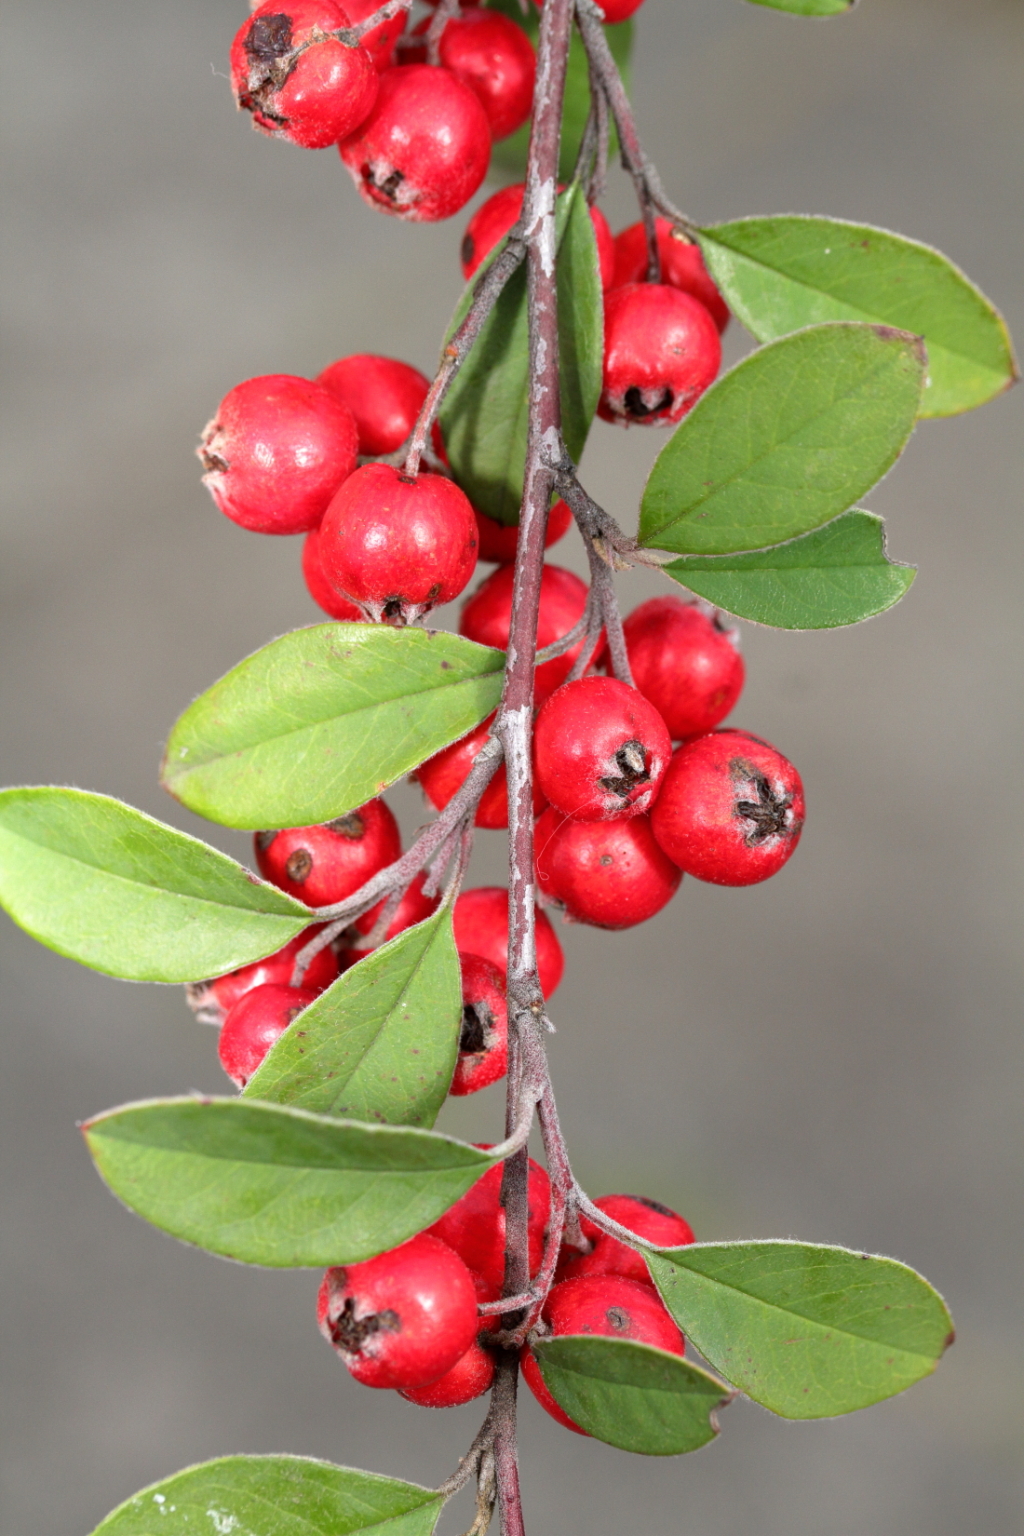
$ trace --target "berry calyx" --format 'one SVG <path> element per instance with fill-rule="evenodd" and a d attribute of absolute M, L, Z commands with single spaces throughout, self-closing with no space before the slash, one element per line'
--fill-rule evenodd
<path fill-rule="evenodd" d="M 388 213 L 409 221 L 430 222 L 448 218 L 466 204 L 482 183 L 489 163 L 491 136 L 486 114 L 476 94 L 449 70 L 416 64 L 396 66 L 383 72 L 375 106 L 358 131 L 339 144 L 339 152 L 365 202 Z"/>
<path fill-rule="evenodd" d="M 509 641 L 514 583 L 514 566 L 504 565 L 497 568 L 474 591 L 467 600 L 460 615 L 459 633 L 479 643 L 505 650 Z M 575 574 L 561 567 L 545 564 L 542 571 L 540 601 L 536 642 L 538 650 L 567 634 L 584 615 L 589 588 Z M 537 667 L 535 677 L 535 704 L 539 704 L 565 680 L 582 646 L 582 641 L 562 656 L 553 658 Z"/>
<path fill-rule="evenodd" d="M 518 546 L 519 528 L 502 524 L 476 510 L 479 546 L 478 560 L 503 564 L 515 561 Z M 564 501 L 559 498 L 553 505 L 549 513 L 545 537 L 545 549 L 557 542 L 565 535 L 572 523 L 572 513 Z"/>
<path fill-rule="evenodd" d="M 613 930 L 624 929 L 649 920 L 671 900 L 681 880 L 681 871 L 655 841 L 649 816 L 643 815 L 612 821 L 572 821 L 550 807 L 538 820 L 535 830 L 535 867 L 540 890 L 545 899 L 560 903 L 571 920 Z"/>
<path fill-rule="evenodd" d="M 750 733 L 725 728 L 683 743 L 674 754 L 650 821 L 657 843 L 679 868 L 707 882 L 738 887 L 758 883 L 776 873 L 794 853 L 804 824 L 805 808 L 802 782 L 796 768 L 771 745 Z"/>
<path fill-rule="evenodd" d="M 489 1170 L 429 1229 L 429 1233 L 454 1249 L 467 1266 L 500 1294 L 504 1279 L 505 1213 L 500 1201 L 503 1165 L 497 1164 Z M 529 1269 L 531 1276 L 539 1269 L 543 1256 L 543 1242 L 549 1214 L 550 1190 L 548 1175 L 540 1165 L 530 1158 L 528 1181 L 528 1209 Z"/>
<path fill-rule="evenodd" d="M 533 98 L 536 58 L 533 46 L 521 27 L 500 12 L 471 8 L 449 21 L 444 28 L 439 41 L 439 62 L 476 93 L 486 114 L 493 140 L 500 140 L 514 132 L 529 119 Z"/>
<path fill-rule="evenodd" d="M 243 1088 L 261 1064 L 270 1049 L 292 1022 L 320 994 L 308 988 L 293 988 L 287 985 L 268 983 L 253 988 L 243 994 L 227 1013 L 219 1036 L 218 1051 L 221 1065 L 237 1087 Z"/>
<path fill-rule="evenodd" d="M 429 389 L 429 382 L 419 370 L 399 360 L 372 354 L 357 354 L 338 359 L 317 375 L 317 381 L 350 409 L 356 422 L 360 454 L 370 458 L 396 453 L 409 438 Z M 439 442 L 435 426 L 435 443 Z"/>
<path fill-rule="evenodd" d="M 398 1247 L 362 1263 L 328 1269 L 321 1284 L 317 1305 L 317 1323 L 354 1377 L 364 1385 L 378 1388 L 417 1389 L 435 1382 L 452 1369 L 475 1341 L 477 1330 L 476 1293 L 467 1267 L 448 1245 L 425 1232 Z"/>
<path fill-rule="evenodd" d="M 219 509 L 235 522 L 252 531 L 284 535 L 304 532 L 318 524 L 336 491 L 356 467 L 358 440 L 356 426 L 350 411 L 328 391 L 309 380 L 288 374 L 256 377 L 234 387 L 221 402 L 213 419 L 206 426 L 197 452 L 206 472 L 202 479 Z"/>
<path fill-rule="evenodd" d="M 350 13 L 332 0 L 266 0 L 237 31 L 230 53 L 231 82 L 238 107 L 251 113 L 254 128 L 312 150 L 327 147 L 354 131 L 367 118 L 378 93 L 378 75 L 368 51 L 360 45 L 348 46 L 328 34 L 351 25 Z"/>
<path fill-rule="evenodd" d="M 745 674 L 737 629 L 726 626 L 717 612 L 708 613 L 698 604 L 673 595 L 664 595 L 643 602 L 625 619 L 623 628 L 630 665 L 637 689 L 660 713 L 674 741 L 712 730 L 732 710 L 742 690 Z"/>
<path fill-rule="evenodd" d="M 497 245 L 504 240 L 520 217 L 525 189 L 525 182 L 500 189 L 477 209 L 467 226 L 460 248 L 460 254 L 463 277 L 468 280 Z M 614 237 L 604 215 L 596 205 L 589 208 L 596 240 L 602 287 L 607 290 L 613 283 L 615 259 Z"/>
<path fill-rule="evenodd" d="M 439 894 L 432 897 L 425 896 L 423 888 L 428 877 L 426 872 L 420 872 L 404 893 L 385 934 L 383 943 L 430 916 L 436 910 L 440 900 Z M 360 958 L 372 952 L 373 946 L 360 940 L 367 940 L 383 911 L 387 898 L 383 899 L 355 921 L 352 926 L 357 937 L 351 942 L 349 952 Z"/>
<path fill-rule="evenodd" d="M 491 714 L 481 725 L 422 764 L 413 774 L 421 785 L 427 798 L 436 810 L 443 809 L 464 782 L 477 756 L 487 742 L 495 715 Z M 474 817 L 474 826 L 487 829 L 502 829 L 508 827 L 507 784 L 506 765 L 502 762 L 480 797 Z M 538 815 L 547 803 L 534 777 L 533 790 L 534 815 Z"/>
<path fill-rule="evenodd" d="M 340 594 L 332 587 L 323 570 L 320 555 L 320 527 L 316 526 L 307 533 L 304 540 L 301 561 L 302 572 L 309 593 L 318 606 L 335 621 L 364 622 L 364 616 L 358 606 Z"/>
<path fill-rule="evenodd" d="M 541 789 L 556 811 L 580 821 L 611 820 L 647 812 L 656 798 L 671 756 L 671 737 L 658 711 L 636 690 L 614 678 L 594 676 L 565 683 L 546 700 L 537 717 L 534 737 L 537 778 Z"/>
<path fill-rule="evenodd" d="M 424 1387 L 404 1389 L 399 1395 L 420 1406 L 442 1408 L 459 1406 L 474 1400 L 490 1388 L 495 1374 L 496 1362 L 493 1354 L 475 1341 L 457 1363 L 440 1379 Z"/>
<path fill-rule="evenodd" d="M 505 887 L 479 887 L 463 890 L 456 900 L 453 912 L 455 944 L 461 954 L 475 954 L 483 957 L 496 966 L 504 981 L 507 977 L 508 951 L 508 893 Z M 564 969 L 564 957 L 560 943 L 546 914 L 538 910 L 536 914 L 536 950 L 540 986 L 546 998 L 551 998 L 561 981 Z"/>
<path fill-rule="evenodd" d="M 642 1253 L 602 1231 L 589 1217 L 580 1218 L 581 1233 L 592 1245 L 588 1253 L 578 1253 L 564 1246 L 557 1274 L 558 1281 L 603 1274 L 615 1274 L 647 1285 L 651 1285 L 651 1277 Z M 601 1196 L 595 1203 L 607 1215 L 636 1234 L 661 1247 L 676 1247 L 688 1245 L 695 1241 L 693 1231 L 685 1219 L 663 1204 L 645 1197 L 626 1195 Z"/>
<path fill-rule="evenodd" d="M 306 929 L 278 951 L 263 959 L 206 982 L 191 984 L 186 987 L 187 1000 L 198 1022 L 220 1027 L 227 1013 L 240 998 L 253 989 L 268 984 L 290 986 L 296 958 L 300 950 L 321 930 L 315 926 Z M 317 995 L 328 987 L 338 976 L 340 970 L 339 961 L 329 944 L 318 952 L 308 966 L 302 982 L 303 988 Z"/>
<path fill-rule="evenodd" d="M 717 376 L 721 361 L 721 347 L 717 327 L 705 307 L 689 294 L 664 284 L 637 283 L 614 289 L 606 296 L 603 386 L 597 413 L 605 420 L 620 424 L 673 424 L 682 419 Z"/>
<path fill-rule="evenodd" d="M 656 234 L 662 282 L 690 294 L 707 308 L 720 334 L 724 332 L 730 318 L 730 311 L 706 267 L 700 247 L 669 221 L 659 216 L 656 220 Z M 614 287 L 646 281 L 648 258 L 645 227 L 641 221 L 626 228 L 614 237 L 615 252 Z"/>
<path fill-rule="evenodd" d="M 503 974 L 491 962 L 478 955 L 460 953 L 463 1007 L 458 1059 L 449 1092 L 454 1096 L 463 1096 L 485 1088 L 505 1075 L 508 1063 L 508 1033 L 507 1006 Z"/>
<path fill-rule="evenodd" d="M 379 798 L 323 825 L 255 833 L 255 858 L 262 876 L 280 889 L 313 907 L 331 905 L 349 896 L 377 872 L 398 858 L 401 851 L 399 827 L 389 807 Z"/>
<path fill-rule="evenodd" d="M 472 575 L 477 553 L 476 524 L 472 506 L 463 492 L 446 477 L 422 471 L 414 480 L 383 462 L 364 465 L 348 478 L 328 508 L 320 532 L 320 558 L 324 572 L 336 590 L 355 601 L 372 621 L 404 625 L 458 596 Z"/>

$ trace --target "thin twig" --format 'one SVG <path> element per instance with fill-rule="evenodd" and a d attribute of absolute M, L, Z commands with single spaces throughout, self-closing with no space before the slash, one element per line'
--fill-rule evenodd
<path fill-rule="evenodd" d="M 431 19 L 426 34 L 427 64 L 436 67 L 441 64 L 439 48 L 442 33 L 450 20 L 459 15 L 461 0 L 440 0 L 434 15 Z"/>

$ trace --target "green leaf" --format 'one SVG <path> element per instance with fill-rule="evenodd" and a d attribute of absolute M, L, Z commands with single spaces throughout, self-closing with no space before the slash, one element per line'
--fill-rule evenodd
<path fill-rule="evenodd" d="M 713 1366 L 756 1402 L 787 1418 L 804 1419 L 844 1414 L 896 1394 L 932 1372 L 953 1337 L 951 1319 L 942 1298 L 915 1272 L 896 1261 L 838 1248 L 782 1241 L 701 1244 L 645 1255 L 658 1288 L 680 1327 Z"/>
<path fill-rule="evenodd" d="M 527 278 L 525 264 L 510 278 L 449 390 L 440 414 L 447 453 L 457 481 L 480 511 L 504 524 L 517 524 L 522 493 L 529 408 Z M 559 198 L 556 212 L 562 426 L 569 452 L 579 460 L 600 396 L 602 369 L 603 301 L 593 227 L 582 191 L 575 185 Z M 472 282 L 461 298 L 448 334 L 460 323 L 472 299 Z"/>
<path fill-rule="evenodd" d="M 700 231 L 700 245 L 713 275 L 735 313 L 759 341 L 768 341 L 814 323 L 842 320 L 881 323 L 923 337 L 928 353 L 928 370 L 921 407 L 923 417 L 949 416 L 981 405 L 1009 387 L 1019 375 L 1005 321 L 990 302 L 949 259 L 931 247 L 872 226 L 806 215 L 745 219 Z"/>
<path fill-rule="evenodd" d="M 162 771 L 162 783 L 188 808 L 223 825 L 256 830 L 324 823 L 367 802 L 444 746 L 466 734 L 495 708 L 500 698 L 504 654 L 447 632 L 354 623 L 331 623 L 296 631 L 276 640 L 238 665 L 187 709 L 171 731 Z"/>
<path fill-rule="evenodd" d="M 765 548 L 817 528 L 847 509 L 893 465 L 912 431 L 917 414 L 925 366 L 924 348 L 918 338 L 883 327 L 836 323 L 808 328 L 757 350 L 720 379 L 686 416 L 656 460 L 641 501 L 640 543 L 686 554 L 720 554 Z"/>
<path fill-rule="evenodd" d="M 666 574 L 725 611 L 770 627 L 795 630 L 825 629 L 853 624 L 887 610 L 903 597 L 915 578 L 916 569 L 887 559 L 883 519 L 868 512 L 857 510 L 845 513 L 822 528 L 769 550 L 720 556 L 688 556 L 662 567 Z"/>
<path fill-rule="evenodd" d="M 448 906 L 380 947 L 347 971 L 297 1018 L 276 1043 L 243 1092 L 246 1097 L 369 1122 L 431 1126 L 448 1093 L 458 1049 L 462 1010 L 461 972 L 453 935 L 451 911 Z"/>
<path fill-rule="evenodd" d="M 91 968 L 126 979 L 165 982 L 196 981 L 231 970 L 271 953 L 293 939 L 312 919 L 309 909 L 256 877 L 222 853 L 110 797 L 60 787 L 28 787 L 0 791 L 0 902 L 21 927 L 48 947 Z"/>
<path fill-rule="evenodd" d="M 92 1536 L 230 1536 L 354 1536 L 358 1533 L 378 1533 L 382 1536 L 431 1536 L 443 1501 L 434 1490 L 317 1460 L 284 1456 L 229 1456 L 188 1468 L 141 1491 L 113 1511 L 96 1529 Z"/>
<path fill-rule="evenodd" d="M 716 1410 L 728 1402 L 730 1395 L 723 1383 L 682 1358 L 657 1348 L 625 1339 L 578 1335 L 537 1342 L 533 1347 L 544 1381 L 560 1406 L 587 1434 L 621 1449 L 647 1455 L 674 1455 L 697 1450 L 718 1434 Z"/>
<path fill-rule="evenodd" d="M 751 3 L 801 16 L 825 17 L 848 12 L 857 4 L 857 0 L 750 0 Z"/>
<path fill-rule="evenodd" d="M 358 1262 L 394 1247 L 435 1221 L 497 1160 L 468 1144 L 427 1131 L 337 1120 L 294 1108 L 247 1100 L 190 1097 L 134 1103 L 105 1113 L 84 1124 L 84 1133 L 101 1178 L 130 1209 L 172 1235 L 224 1257 L 269 1267 L 311 1267 Z"/>

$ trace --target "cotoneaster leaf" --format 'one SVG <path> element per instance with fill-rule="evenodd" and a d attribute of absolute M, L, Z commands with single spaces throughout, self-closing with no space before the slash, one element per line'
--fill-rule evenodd
<path fill-rule="evenodd" d="M 857 4 L 859 0 L 749 0 L 753 4 L 786 12 L 797 16 L 818 17 L 826 17 L 845 13 L 849 11 Z"/>

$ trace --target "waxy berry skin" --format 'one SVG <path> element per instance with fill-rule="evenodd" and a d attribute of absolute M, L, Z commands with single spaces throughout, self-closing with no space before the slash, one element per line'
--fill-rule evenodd
<path fill-rule="evenodd" d="M 345 899 L 376 873 L 398 858 L 401 852 L 400 833 L 392 811 L 378 798 L 326 824 L 256 833 L 254 838 L 256 862 L 262 876 L 276 886 L 312 907 L 327 906 Z"/>
<path fill-rule="evenodd" d="M 509 641 L 514 581 L 514 566 L 502 565 L 490 574 L 472 593 L 462 608 L 459 625 L 461 634 L 482 644 L 505 650 Z M 588 588 L 575 574 L 558 566 L 545 564 L 542 573 L 536 644 L 539 650 L 566 635 L 582 617 L 586 607 Z M 535 675 L 535 704 L 539 705 L 565 680 L 582 646 L 582 641 L 562 656 L 553 658 L 537 667 Z"/>
<path fill-rule="evenodd" d="M 460 248 L 460 254 L 463 277 L 468 280 L 491 252 L 508 234 L 520 217 L 525 189 L 525 182 L 500 189 L 477 209 L 467 226 Z M 589 209 L 596 240 L 602 287 L 607 290 L 613 283 L 615 258 L 614 238 L 605 217 L 595 205 Z"/>
<path fill-rule="evenodd" d="M 681 879 L 681 872 L 654 839 L 650 817 L 643 815 L 607 822 L 572 821 L 550 807 L 538 820 L 535 830 L 535 868 L 542 897 L 560 903 L 571 920 L 613 930 L 625 929 L 650 919 L 672 899 Z"/>
<path fill-rule="evenodd" d="M 242 996 L 257 987 L 269 984 L 290 986 L 296 958 L 300 950 L 314 938 L 320 929 L 315 926 L 306 929 L 277 952 L 261 960 L 206 982 L 191 984 L 186 988 L 187 1000 L 198 1022 L 220 1027 L 227 1013 Z M 316 995 L 324 990 L 337 978 L 340 969 L 338 960 L 330 945 L 317 952 L 307 968 L 301 985 Z"/>
<path fill-rule="evenodd" d="M 285 1031 L 295 1017 L 320 994 L 311 989 L 268 983 L 245 992 L 227 1013 L 219 1036 L 218 1053 L 223 1069 L 239 1088 L 244 1088 L 271 1048 Z"/>
<path fill-rule="evenodd" d="M 220 511 L 250 531 L 282 535 L 306 532 L 320 521 L 336 491 L 355 469 L 358 446 L 356 425 L 350 411 L 330 393 L 310 380 L 288 374 L 256 377 L 236 386 L 224 397 L 214 418 L 206 425 L 197 453 L 206 471 L 202 479 Z"/>
<path fill-rule="evenodd" d="M 460 594 L 474 572 L 477 550 L 476 522 L 470 501 L 451 479 L 423 471 L 413 480 L 387 464 L 373 462 L 358 469 L 344 484 L 326 512 L 320 532 L 320 557 L 324 572 L 336 590 L 355 601 L 373 622 L 410 623 Z"/>
<path fill-rule="evenodd" d="M 452 1369 L 475 1341 L 477 1332 L 476 1293 L 467 1266 L 448 1245 L 425 1232 L 398 1247 L 362 1263 L 326 1270 L 317 1301 L 317 1323 L 355 1378 L 366 1386 L 407 1390 L 428 1386 Z"/>
<path fill-rule="evenodd" d="M 721 346 L 718 331 L 707 309 L 691 295 L 664 284 L 638 283 L 614 289 L 606 296 L 603 386 L 598 413 L 604 420 L 623 425 L 638 424 L 655 425 L 676 424 L 714 380 L 721 364 Z"/>
<path fill-rule="evenodd" d="M 508 950 L 508 893 L 505 887 L 479 887 L 463 890 L 457 898 L 453 911 L 453 921 L 456 946 L 460 953 L 481 955 L 495 965 L 504 980 L 507 976 Z M 564 971 L 564 957 L 560 943 L 546 914 L 538 909 L 536 916 L 536 948 L 540 986 L 546 998 L 550 998 L 558 987 Z"/>
<path fill-rule="evenodd" d="M 408 221 L 431 222 L 446 219 L 465 205 L 482 183 L 489 164 L 491 136 L 486 114 L 476 94 L 446 69 L 420 65 L 399 65 L 383 73 L 375 107 L 359 130 L 339 145 L 339 152 L 365 202 Z"/>
<path fill-rule="evenodd" d="M 707 269 L 699 245 L 691 241 L 667 219 L 657 217 L 656 232 L 661 271 L 661 282 L 690 294 L 707 308 L 720 334 L 725 330 L 730 318 L 730 311 Z M 614 237 L 615 252 L 614 287 L 646 281 L 648 259 L 646 235 L 643 223 L 638 221 Z"/>
<path fill-rule="evenodd" d="M 394 63 L 395 47 L 398 39 L 403 33 L 406 19 L 405 14 L 400 13 L 371 30 L 360 39 L 360 46 L 366 50 L 378 72 L 382 72 Z M 344 8 L 353 24 L 359 24 L 380 9 L 381 0 L 345 0 Z"/>
<path fill-rule="evenodd" d="M 240 28 L 232 44 L 230 58 L 231 80 L 238 107 L 251 112 L 254 128 L 312 150 L 326 148 L 352 133 L 368 117 L 378 94 L 378 74 L 368 51 L 360 45 L 352 47 L 326 34 L 349 26 L 353 17 L 333 0 L 266 0 Z"/>
<path fill-rule="evenodd" d="M 457 1062 L 449 1092 L 454 1096 L 463 1096 L 481 1090 L 506 1075 L 508 1060 L 508 1035 L 507 1006 L 503 974 L 491 962 L 476 954 L 459 954 L 462 976 L 463 1017 Z"/>
<path fill-rule="evenodd" d="M 514 562 L 518 545 L 519 526 L 506 526 L 477 511 L 476 516 L 479 542 L 478 560 L 502 564 Z M 550 509 L 545 537 L 545 549 L 562 539 L 572 523 L 572 513 L 564 501 L 559 498 Z"/>
<path fill-rule="evenodd" d="M 608 1274 L 566 1280 L 553 1287 L 545 1303 L 542 1315 L 554 1336 L 587 1335 L 629 1339 L 681 1356 L 686 1351 L 683 1336 L 652 1286 L 616 1275 Z M 559 1406 L 546 1386 L 531 1348 L 526 1345 L 520 1358 L 523 1377 L 540 1404 L 561 1424 L 577 1433 L 586 1434 Z"/>
<path fill-rule="evenodd" d="M 404 893 L 385 934 L 384 943 L 430 916 L 438 908 L 440 896 L 427 897 L 422 890 L 427 879 L 427 872 L 420 872 Z M 350 952 L 359 958 L 372 951 L 372 946 L 359 940 L 368 938 L 381 915 L 387 900 L 386 896 L 367 912 L 355 920 L 352 926 L 359 937 L 351 943 Z"/>
<path fill-rule="evenodd" d="M 586 1216 L 580 1218 L 581 1233 L 593 1244 L 588 1253 L 581 1254 L 565 1246 L 556 1276 L 559 1281 L 591 1275 L 615 1274 L 645 1285 L 651 1285 L 651 1277 L 642 1253 L 605 1233 Z M 660 1203 L 644 1197 L 625 1195 L 611 1195 L 598 1198 L 594 1203 L 610 1217 L 636 1234 L 661 1247 L 681 1247 L 695 1242 L 693 1231 L 684 1218 Z"/>
<path fill-rule="evenodd" d="M 320 608 L 336 621 L 355 622 L 364 622 L 364 616 L 358 606 L 335 591 L 324 573 L 320 557 L 320 530 L 319 526 L 308 531 L 304 540 L 301 561 L 303 576 L 310 595 Z"/>
<path fill-rule="evenodd" d="M 730 713 L 739 698 L 745 679 L 745 667 L 739 648 L 739 631 L 724 624 L 717 611 L 709 614 L 696 603 L 670 594 L 646 600 L 625 618 L 623 627 L 629 662 L 637 689 L 659 711 L 674 741 L 710 731 Z"/>
<path fill-rule="evenodd" d="M 358 430 L 358 451 L 362 456 L 376 457 L 395 453 L 408 440 L 429 389 L 429 382 L 419 370 L 399 360 L 372 354 L 356 354 L 335 360 L 317 376 L 317 382 L 338 398 L 352 413 Z"/>
<path fill-rule="evenodd" d="M 731 886 L 755 884 L 775 874 L 796 850 L 806 814 L 800 773 L 776 749 L 756 736 L 734 729 L 721 729 L 683 743 L 675 752 L 650 821 L 658 844 L 679 868 L 706 882 Z"/>
<path fill-rule="evenodd" d="M 555 809 L 578 821 L 595 821 L 630 817 L 648 811 L 656 798 L 671 757 L 671 737 L 658 711 L 636 690 L 614 678 L 594 676 L 565 683 L 546 700 L 537 717 L 534 737 L 537 777 L 541 790 Z"/>
<path fill-rule="evenodd" d="M 460 1406 L 474 1400 L 488 1390 L 493 1382 L 496 1366 L 495 1356 L 475 1341 L 458 1362 L 441 1378 L 425 1387 L 400 1391 L 400 1396 L 420 1406 L 438 1408 Z"/>
<path fill-rule="evenodd" d="M 503 1165 L 499 1163 L 490 1169 L 428 1231 L 457 1252 L 471 1270 L 500 1293 L 504 1278 L 505 1213 L 500 1204 Z M 530 1158 L 528 1180 L 528 1247 L 530 1276 L 534 1275 L 542 1263 L 544 1234 L 549 1215 L 550 1191 L 548 1176 L 540 1165 Z"/>
<path fill-rule="evenodd" d="M 495 715 L 493 714 L 470 733 L 429 759 L 416 770 L 414 776 L 420 783 L 428 800 L 438 810 L 443 809 L 464 782 L 477 756 L 488 740 Z M 474 818 L 474 825 L 484 829 L 499 830 L 508 827 L 507 784 L 506 766 L 502 761 L 480 798 Z M 534 775 L 533 788 L 534 815 L 539 815 L 547 803 Z"/>
<path fill-rule="evenodd" d="M 621 22 L 629 18 L 638 10 L 644 0 L 599 0 L 605 23 L 609 25 Z M 543 0 L 534 0 L 539 10 L 543 8 Z"/>
<path fill-rule="evenodd" d="M 537 60 L 533 46 L 521 27 L 499 12 L 470 8 L 448 22 L 441 35 L 439 46 L 439 62 L 474 91 L 485 111 L 493 139 L 500 140 L 515 132 L 530 117 Z"/>

